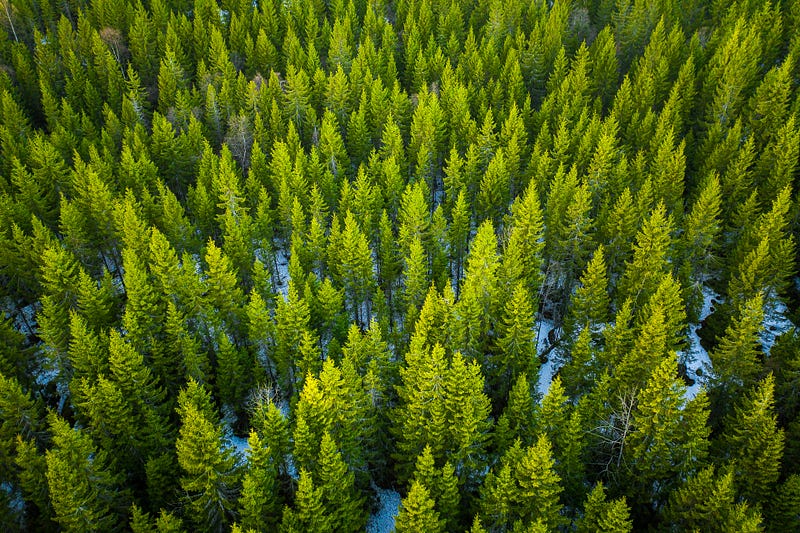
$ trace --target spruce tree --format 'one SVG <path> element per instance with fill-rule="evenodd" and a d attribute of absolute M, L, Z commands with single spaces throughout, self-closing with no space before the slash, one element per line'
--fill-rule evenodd
<path fill-rule="evenodd" d="M 620 300 L 631 297 L 637 307 L 643 305 L 655 291 L 663 273 L 668 269 L 668 261 L 670 254 L 672 223 L 666 212 L 664 204 L 660 202 L 644 222 L 636 237 L 633 258 L 626 266 L 625 272 L 619 282 L 619 290 Z"/>
<path fill-rule="evenodd" d="M 72 428 L 64 419 L 51 414 L 49 421 L 54 447 L 46 452 L 47 472 L 47 483 L 55 521 L 62 527 L 68 530 L 112 530 L 120 523 L 129 501 L 129 494 L 123 488 L 120 475 L 114 472 L 111 467 L 111 458 L 102 450 L 98 450 L 92 442 L 90 437 L 80 430 Z"/>
<path fill-rule="evenodd" d="M 181 426 L 176 444 L 178 462 L 185 475 L 181 477 L 181 487 L 185 494 L 186 504 L 191 513 L 190 518 L 197 528 L 206 531 L 223 531 L 230 522 L 235 508 L 239 476 L 236 466 L 236 458 L 227 446 L 219 423 L 215 420 L 208 393 L 194 381 L 189 381 L 187 387 L 181 391 L 178 401 Z"/>
<path fill-rule="evenodd" d="M 605 492 L 602 482 L 598 483 L 589 495 L 584 508 L 584 515 L 579 521 L 577 530 L 579 533 L 602 532 L 626 533 L 632 531 L 633 525 L 629 516 L 629 510 L 624 497 L 616 500 L 607 501 Z"/>
<path fill-rule="evenodd" d="M 428 490 L 420 481 L 414 480 L 407 495 L 402 501 L 400 512 L 395 521 L 395 531 L 399 533 L 424 531 L 428 532 L 437 533 L 443 531 L 443 525 L 435 508 L 434 502 L 431 498 Z"/>
<path fill-rule="evenodd" d="M 247 469 L 243 476 L 241 494 L 238 501 L 240 524 L 245 529 L 256 529 L 268 526 L 274 526 L 278 523 L 281 499 L 278 492 L 277 465 L 273 463 L 271 450 L 259 436 L 256 431 L 251 431 L 248 441 L 248 460 Z"/>
<path fill-rule="evenodd" d="M 749 503 L 737 501 L 733 472 L 715 473 L 714 467 L 707 467 L 688 479 L 672 493 L 663 514 L 666 523 L 676 530 L 712 530 L 725 531 L 733 529 L 748 532 L 761 531 L 761 517 L 758 511 L 751 509 Z"/>
<path fill-rule="evenodd" d="M 363 505 L 362 499 L 358 496 L 354 482 L 354 475 L 349 470 L 329 433 L 324 432 L 320 445 L 320 453 L 317 463 L 317 483 L 321 490 L 323 499 L 323 513 L 328 515 L 330 526 L 334 531 L 358 531 L 364 528 L 366 516 L 362 509 Z"/>
<path fill-rule="evenodd" d="M 770 374 L 759 383 L 735 406 L 733 415 L 728 419 L 723 437 L 723 445 L 733 464 L 734 479 L 739 493 L 751 502 L 764 504 L 769 501 L 779 477 L 785 439 L 784 430 L 778 426 L 777 417 L 774 411 L 774 390 L 775 384 L 773 375 Z"/>

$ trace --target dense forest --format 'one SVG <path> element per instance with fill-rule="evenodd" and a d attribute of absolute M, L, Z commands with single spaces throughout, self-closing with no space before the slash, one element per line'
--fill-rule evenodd
<path fill-rule="evenodd" d="M 32 531 L 407 532 L 800 531 L 800 329 L 797 234 L 800 227 L 800 0 L 0 0 L 0 529 Z"/>

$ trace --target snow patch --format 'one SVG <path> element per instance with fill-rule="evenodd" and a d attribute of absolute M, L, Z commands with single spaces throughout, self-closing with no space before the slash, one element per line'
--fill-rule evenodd
<path fill-rule="evenodd" d="M 40 386 L 45 387 L 56 380 L 58 376 L 58 370 L 54 367 L 47 364 L 42 364 L 36 373 L 35 371 L 35 380 L 36 384 Z"/>
<path fill-rule="evenodd" d="M 372 487 L 378 497 L 380 504 L 379 509 L 374 513 L 370 515 L 366 529 L 366 533 L 389 533 L 394 531 L 395 519 L 399 512 L 401 501 L 400 495 L 397 491 L 390 489 L 382 489 L 373 483 Z"/>
<path fill-rule="evenodd" d="M 244 465 L 247 460 L 247 450 L 249 449 L 248 438 L 236 436 L 233 431 L 233 425 L 237 422 L 238 417 L 230 406 L 226 404 L 222 406 L 221 410 L 222 414 L 221 423 L 223 427 L 223 434 L 227 448 L 231 448 L 235 451 L 237 464 Z"/>
<path fill-rule="evenodd" d="M 550 341 L 549 343 L 550 332 L 555 329 L 555 325 L 552 320 L 542 319 L 537 324 L 538 335 L 537 333 L 537 354 L 541 355 L 546 350 L 550 348 Z"/>
<path fill-rule="evenodd" d="M 703 286 L 703 306 L 699 318 L 699 323 L 690 325 L 688 335 L 689 345 L 680 355 L 680 359 L 686 366 L 687 376 L 693 380 L 694 384 L 686 388 L 685 397 L 687 401 L 694 399 L 700 390 L 704 388 L 707 377 L 712 372 L 712 363 L 706 350 L 702 347 L 698 333 L 702 323 L 711 313 L 714 302 L 719 300 L 719 295 L 711 289 Z"/>
<path fill-rule="evenodd" d="M 537 393 L 541 399 L 546 396 L 556 371 L 554 358 L 552 356 L 548 358 L 547 362 L 541 365 L 539 369 L 539 377 L 537 385 Z"/>
<path fill-rule="evenodd" d="M 550 352 L 547 362 L 541 365 L 539 371 L 539 379 L 537 385 L 537 392 L 541 399 L 546 395 L 553 378 L 557 370 L 554 354 Z M 555 329 L 555 325 L 552 320 L 545 319 L 541 319 L 537 325 L 538 334 L 537 339 L 537 354 L 540 356 L 547 350 L 551 348 L 549 339 L 551 331 Z"/>
<path fill-rule="evenodd" d="M 15 317 L 14 326 L 18 331 L 29 337 L 35 335 L 34 326 L 36 323 L 34 317 L 36 313 L 36 304 L 30 304 L 19 310 Z"/>
<path fill-rule="evenodd" d="M 788 311 L 786 305 L 780 301 L 771 301 L 765 307 L 763 328 L 760 337 L 764 353 L 769 355 L 772 347 L 774 345 L 776 338 L 792 328 L 794 325 L 786 316 Z"/>

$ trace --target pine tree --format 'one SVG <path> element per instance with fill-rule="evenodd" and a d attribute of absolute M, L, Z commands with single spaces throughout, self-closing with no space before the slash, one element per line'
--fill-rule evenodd
<path fill-rule="evenodd" d="M 561 521 L 560 511 L 562 506 L 559 501 L 559 496 L 562 490 L 559 484 L 560 479 L 553 469 L 554 463 L 551 452 L 550 441 L 544 436 L 540 436 L 536 443 L 527 449 L 514 470 L 514 476 L 518 484 L 518 488 L 514 496 L 517 512 L 523 523 L 530 524 L 540 520 L 550 529 L 557 528 Z"/>
<path fill-rule="evenodd" d="M 275 350 L 275 357 L 278 373 L 279 383 L 284 391 L 290 395 L 294 392 L 295 380 L 301 377 L 296 375 L 296 364 L 293 354 L 299 349 L 303 334 L 309 328 L 310 314 L 309 306 L 306 300 L 299 295 L 294 283 L 290 283 L 288 290 L 288 300 L 279 297 L 275 315 L 276 321 Z"/>
<path fill-rule="evenodd" d="M 407 495 L 402 501 L 400 512 L 395 521 L 395 531 L 399 533 L 409 533 L 423 531 L 435 533 L 443 531 L 443 525 L 435 508 L 434 502 L 427 488 L 420 481 L 414 480 Z"/>
<path fill-rule="evenodd" d="M 634 430 L 627 441 L 624 454 L 628 456 L 628 463 L 634 482 L 645 501 L 655 501 L 663 503 L 675 481 L 694 473 L 707 458 L 709 429 L 706 424 L 708 416 L 708 400 L 703 392 L 688 402 L 685 398 L 685 387 L 677 377 L 677 361 L 673 356 L 663 358 L 662 362 L 655 368 L 643 390 L 639 394 L 633 417 Z"/>
<path fill-rule="evenodd" d="M 443 376 L 446 370 L 444 358 L 444 350 L 439 346 L 435 346 L 432 350 L 418 346 L 414 342 L 406 356 L 406 366 L 400 369 L 401 384 L 396 391 L 401 402 L 392 415 L 394 424 L 392 430 L 397 439 L 396 443 L 398 464 L 401 479 L 410 477 L 411 462 L 415 460 L 428 444 L 437 457 L 441 455 L 446 441 L 444 411 L 441 391 Z"/>
<path fill-rule="evenodd" d="M 462 348 L 464 354 L 471 358 L 482 358 L 485 353 L 491 327 L 494 321 L 497 302 L 496 298 L 498 261 L 497 240 L 491 221 L 486 220 L 480 227 L 471 244 L 465 276 L 462 286 L 460 299 L 455 310 L 455 335 L 458 347 Z"/>
<path fill-rule="evenodd" d="M 265 444 L 256 431 L 251 431 L 248 441 L 248 460 L 247 469 L 243 477 L 241 494 L 238 502 L 241 527 L 247 529 L 256 529 L 268 526 L 275 527 L 278 521 L 281 501 L 278 492 L 277 465 L 272 462 L 272 453 L 270 447 Z"/>
<path fill-rule="evenodd" d="M 713 366 L 712 382 L 712 398 L 715 409 L 721 416 L 730 411 L 731 402 L 744 391 L 752 387 L 762 368 L 759 358 L 760 334 L 763 327 L 763 300 L 760 294 L 744 303 L 740 309 L 739 314 L 726 329 L 725 334 L 720 340 L 716 348 L 709 355 Z"/>
<path fill-rule="evenodd" d="M 791 204 L 791 189 L 788 185 L 776 196 L 769 211 L 756 217 L 754 213 L 748 213 L 744 205 L 739 215 L 742 219 L 736 222 L 742 229 L 741 234 L 729 263 L 731 267 L 728 294 L 734 309 L 763 290 L 767 303 L 785 291 L 788 277 L 792 268 L 794 251 L 796 244 L 794 235 L 787 231 L 788 215 Z M 753 194 L 747 204 L 753 203 L 757 200 Z"/>
<path fill-rule="evenodd" d="M 339 251 L 341 262 L 338 266 L 339 274 L 349 300 L 352 313 L 357 323 L 365 327 L 371 314 L 369 299 L 374 290 L 372 254 L 366 237 L 359 227 L 353 214 L 348 211 L 342 236 L 342 247 Z"/>
<path fill-rule="evenodd" d="M 732 529 L 745 532 L 761 531 L 761 515 L 750 508 L 747 502 L 737 502 L 733 472 L 727 471 L 716 475 L 714 467 L 710 466 L 702 470 L 687 480 L 671 494 L 669 502 L 664 511 L 665 521 L 673 528 L 679 530 L 709 530 L 726 531 Z"/>
<path fill-rule="evenodd" d="M 295 509 L 284 508 L 281 531 L 300 533 L 304 531 L 325 533 L 334 531 L 330 523 L 330 518 L 324 513 L 322 489 L 314 486 L 312 476 L 306 469 L 301 469 L 299 474 L 298 487 L 295 496 Z"/>
<path fill-rule="evenodd" d="M 508 171 L 504 152 L 500 147 L 491 160 L 479 185 L 476 208 L 478 220 L 491 220 L 495 225 L 499 225 L 500 220 L 504 213 L 509 199 L 509 191 L 511 187 L 511 178 Z"/>
<path fill-rule="evenodd" d="M 452 530 L 458 522 L 460 496 L 458 488 L 458 481 L 454 473 L 454 469 L 448 461 L 442 468 L 436 468 L 430 446 L 426 446 L 422 453 L 417 459 L 412 483 L 417 481 L 426 488 L 435 504 L 435 508 L 439 514 L 444 528 Z"/>
<path fill-rule="evenodd" d="M 179 406 L 178 410 L 182 422 L 176 445 L 178 463 L 185 474 L 181 479 L 181 487 L 185 494 L 186 503 L 191 511 L 193 521 L 198 528 L 205 531 L 222 531 L 230 521 L 234 510 L 239 476 L 236 467 L 236 460 L 231 449 L 227 447 L 219 424 L 214 418 L 209 396 L 202 386 L 190 380 L 187 387 L 181 391 L 178 400 Z"/>
<path fill-rule="evenodd" d="M 209 240 L 206 248 L 205 261 L 208 266 L 207 277 L 204 284 L 206 289 L 208 301 L 221 312 L 223 317 L 231 327 L 239 324 L 241 311 L 244 306 L 244 295 L 238 284 L 237 275 L 229 259 L 213 241 Z"/>
<path fill-rule="evenodd" d="M 683 263 L 680 268 L 680 277 L 687 294 L 686 298 L 691 317 L 696 317 L 699 312 L 699 307 L 702 300 L 702 287 L 705 277 L 711 274 L 717 250 L 716 239 L 720 232 L 721 191 L 719 178 L 714 173 L 706 181 L 685 222 L 685 232 L 681 235 L 678 245 Z"/>
<path fill-rule="evenodd" d="M 619 290 L 620 300 L 631 297 L 637 307 L 643 305 L 655 291 L 663 273 L 667 271 L 670 254 L 672 223 L 666 213 L 666 209 L 663 203 L 659 203 L 650 216 L 644 222 L 636 237 L 636 242 L 632 261 L 627 264 L 623 275 L 619 282 Z"/>
<path fill-rule="evenodd" d="M 526 373 L 536 381 L 538 377 L 538 358 L 535 353 L 536 337 L 534 331 L 533 311 L 531 307 L 529 295 L 523 282 L 519 282 L 516 286 L 512 295 L 506 304 L 503 318 L 499 325 L 500 332 L 498 342 L 499 353 L 495 364 L 498 368 L 492 368 L 489 372 L 496 384 L 492 388 L 497 391 L 497 397 L 503 397 L 507 392 L 509 383 L 521 373 Z"/>
<path fill-rule="evenodd" d="M 577 532 L 582 533 L 598 532 L 617 533 L 624 533 L 632 531 L 633 525 L 629 516 L 629 510 L 624 496 L 618 500 L 607 501 L 605 492 L 602 482 L 598 483 L 589 495 L 584 508 L 584 515 L 579 522 Z"/>
<path fill-rule="evenodd" d="M 477 484 L 485 464 L 484 450 L 491 424 L 489 417 L 491 406 L 490 401 L 484 393 L 484 380 L 477 362 L 468 363 L 457 351 L 453 357 L 443 381 L 443 398 L 446 419 L 449 425 L 447 444 L 451 452 L 446 456 L 459 473 L 461 483 L 471 487 Z"/>
<path fill-rule="evenodd" d="M 505 410 L 499 418 L 494 433 L 495 446 L 500 452 L 504 452 L 519 438 L 522 445 L 527 446 L 533 444 L 535 406 L 531 390 L 530 382 L 526 373 L 520 373 L 509 393 L 508 401 Z"/>
<path fill-rule="evenodd" d="M 451 256 L 451 261 L 455 279 L 460 282 L 463 271 L 463 265 L 467 250 L 468 239 L 470 231 L 470 217 L 471 211 L 467 201 L 465 192 L 462 188 L 459 192 L 451 213 L 452 220 L 449 226 L 448 243 Z M 460 283 L 457 283 L 457 288 L 460 288 Z"/>
<path fill-rule="evenodd" d="M 330 526 L 335 531 L 358 531 L 364 529 L 366 516 L 363 510 L 363 503 L 356 490 L 353 473 L 348 470 L 335 443 L 327 431 L 322 436 L 316 477 L 323 496 L 323 513 L 328 517 Z"/>
<path fill-rule="evenodd" d="M 127 508 L 129 496 L 122 488 L 121 477 L 110 468 L 110 459 L 104 451 L 96 448 L 88 435 L 77 429 L 71 428 L 66 421 L 52 414 L 49 421 L 53 437 L 54 447 L 46 452 L 47 472 L 47 483 L 55 521 L 67 530 L 111 530 L 119 524 Z"/>
<path fill-rule="evenodd" d="M 518 439 L 502 456 L 502 462 L 489 472 L 481 488 L 481 518 L 492 528 L 503 529 L 512 517 L 511 512 L 512 501 L 516 487 L 512 475 L 512 462 L 517 461 L 522 452 L 520 446 Z"/>
<path fill-rule="evenodd" d="M 592 347 L 591 334 L 589 328 L 583 328 L 578 334 L 569 351 L 569 358 L 560 371 L 560 376 L 563 381 L 565 389 L 570 397 L 579 397 L 588 392 L 601 374 L 602 370 L 598 354 Z"/>
<path fill-rule="evenodd" d="M 733 416 L 728 419 L 723 439 L 724 446 L 733 464 L 734 480 L 740 494 L 753 503 L 765 503 L 769 501 L 779 477 L 785 439 L 784 430 L 777 425 L 777 417 L 774 411 L 774 376 L 770 374 L 754 387 L 734 409 Z"/>
<path fill-rule="evenodd" d="M 599 327 L 608 321 L 609 315 L 608 277 L 604 255 L 605 251 L 602 245 L 595 250 L 593 257 L 589 262 L 584 273 L 581 278 L 580 285 L 572 296 L 570 303 L 570 308 L 567 321 L 570 330 L 576 331 L 581 328 L 585 327 L 595 335 L 599 332 Z"/>
<path fill-rule="evenodd" d="M 14 377 L 7 377 L 0 373 L 0 475 L 6 483 L 12 483 L 15 476 L 11 473 L 15 470 L 14 459 L 18 454 L 18 448 L 23 448 L 23 441 L 34 445 L 41 437 L 43 423 L 41 404 L 33 399 L 30 394 L 26 393 Z"/>

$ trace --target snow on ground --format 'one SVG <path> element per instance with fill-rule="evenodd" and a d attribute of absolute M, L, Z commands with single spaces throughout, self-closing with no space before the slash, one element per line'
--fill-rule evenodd
<path fill-rule="evenodd" d="M 244 465 L 247 459 L 248 437 L 240 437 L 235 435 L 233 429 L 233 425 L 237 422 L 238 418 L 232 408 L 228 405 L 223 405 L 221 409 L 222 417 L 221 422 L 223 426 L 223 434 L 229 447 L 234 449 L 238 456 L 237 462 Z"/>
<path fill-rule="evenodd" d="M 248 439 L 244 437 L 239 437 L 232 434 L 229 438 L 231 444 L 238 454 L 242 457 L 241 461 L 242 463 L 246 462 L 247 455 L 247 451 L 249 448 Z"/>
<path fill-rule="evenodd" d="M 55 368 L 47 364 L 43 364 L 35 374 L 36 380 L 36 384 L 45 387 L 50 383 L 55 381 L 58 376 L 58 370 Z"/>
<path fill-rule="evenodd" d="M 550 352 L 547 362 L 541 365 L 539 371 L 539 380 L 537 386 L 537 392 L 542 399 L 546 395 L 553 378 L 557 369 L 554 353 Z M 537 354 L 540 355 L 546 350 L 550 348 L 549 338 L 550 332 L 556 327 L 551 320 L 541 319 L 538 324 Z"/>
<path fill-rule="evenodd" d="M 685 395 L 686 399 L 690 400 L 694 398 L 704 386 L 706 378 L 712 370 L 712 364 L 707 352 L 700 343 L 700 339 L 697 333 L 701 326 L 701 323 L 711 314 L 714 301 L 719 299 L 719 295 L 709 288 L 704 286 L 703 291 L 703 304 L 698 323 L 690 325 L 688 337 L 689 339 L 689 345 L 682 353 L 680 359 L 685 362 L 687 369 L 687 376 L 694 380 L 694 384 L 687 387 Z M 697 374 L 700 369 L 701 375 Z"/>
<path fill-rule="evenodd" d="M 551 355 L 546 363 L 542 364 L 539 369 L 539 378 L 537 386 L 537 393 L 541 399 L 545 397 L 556 371 L 554 358 Z"/>
<path fill-rule="evenodd" d="M 32 304 L 22 308 L 15 318 L 14 327 L 20 332 L 28 336 L 31 336 L 35 334 L 33 328 L 36 323 L 34 318 L 36 311 L 36 304 Z"/>
<path fill-rule="evenodd" d="M 774 301 L 766 305 L 764 312 L 764 320 L 763 329 L 760 335 L 760 338 L 763 348 L 765 354 L 769 355 L 771 349 L 774 344 L 776 338 L 790 329 L 795 325 L 786 317 L 787 309 L 784 303 L 779 301 Z"/>
<path fill-rule="evenodd" d="M 67 400 L 70 394 L 69 387 L 65 381 L 59 381 L 59 371 L 56 365 L 53 361 L 49 360 L 46 356 L 42 355 L 38 362 L 38 367 L 34 372 L 36 384 L 42 387 L 46 387 L 55 382 L 56 391 L 59 396 L 59 403 L 57 409 L 58 414 L 62 413 Z"/>
<path fill-rule="evenodd" d="M 382 489 L 373 483 L 372 487 L 378 496 L 380 503 L 378 511 L 370 515 L 366 529 L 366 533 L 391 533 L 394 529 L 395 517 L 398 515 L 401 501 L 400 495 L 397 491 L 390 489 Z"/>

